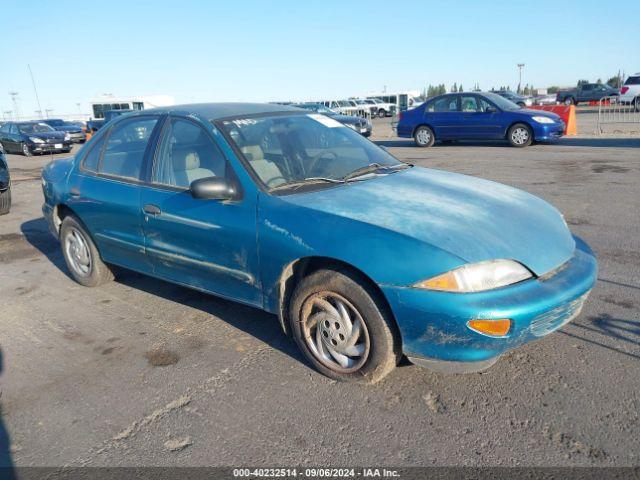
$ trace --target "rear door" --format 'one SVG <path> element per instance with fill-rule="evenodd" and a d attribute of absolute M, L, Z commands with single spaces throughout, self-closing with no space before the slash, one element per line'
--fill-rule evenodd
<path fill-rule="evenodd" d="M 462 133 L 460 127 L 461 120 L 460 117 L 458 95 L 446 95 L 442 97 L 434 99 L 430 104 L 426 106 L 424 116 L 426 122 L 431 125 L 434 130 L 435 136 L 437 140 L 462 138 Z"/>
<path fill-rule="evenodd" d="M 69 189 L 71 196 L 69 206 L 77 213 L 88 228 L 102 256 L 105 261 L 143 272 L 149 272 L 149 267 L 144 250 L 144 238 L 142 228 L 142 213 L 140 209 L 140 197 L 141 173 L 154 141 L 159 115 L 145 115 L 127 119 L 115 124 L 95 142 L 82 160 L 79 172 L 70 178 Z"/>

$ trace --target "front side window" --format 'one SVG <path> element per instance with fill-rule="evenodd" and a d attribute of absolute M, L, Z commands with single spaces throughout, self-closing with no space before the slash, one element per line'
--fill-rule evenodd
<path fill-rule="evenodd" d="M 138 180 L 146 148 L 151 134 L 158 120 L 156 117 L 144 117 L 126 120 L 114 126 L 108 135 L 106 147 L 100 163 L 99 172 L 103 174 L 130 179 Z"/>
<path fill-rule="evenodd" d="M 475 96 L 461 96 L 461 110 L 464 112 L 479 112 L 480 110 Z"/>
<path fill-rule="evenodd" d="M 297 114 L 252 118 L 238 118 L 221 122 L 222 128 L 244 156 L 249 166 L 269 189 L 281 188 L 306 182 L 335 183 L 342 181 L 354 171 L 377 165 L 381 169 L 396 168 L 405 166 L 385 151 L 344 125 L 326 116 L 315 114 Z"/>
<path fill-rule="evenodd" d="M 227 177 L 227 162 L 221 151 L 202 127 L 188 120 L 173 118 L 164 130 L 156 158 L 152 179 L 154 183 L 187 189 L 194 180 L 211 177 Z"/>

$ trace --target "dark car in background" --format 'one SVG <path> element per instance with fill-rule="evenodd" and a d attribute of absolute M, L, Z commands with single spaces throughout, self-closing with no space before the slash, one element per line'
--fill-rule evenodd
<path fill-rule="evenodd" d="M 68 153 L 71 149 L 71 139 L 68 133 L 57 131 L 47 124 L 40 122 L 6 122 L 0 129 L 0 141 L 6 153 L 21 153 L 26 156 L 30 156 L 34 153 L 46 153 L 63 152 Z"/>
<path fill-rule="evenodd" d="M 2 146 L 0 144 L 0 216 L 9 213 L 11 205 L 11 192 L 10 188 L 11 184 L 10 179 L 9 169 Z"/>
<path fill-rule="evenodd" d="M 584 102 L 596 102 L 608 97 L 615 97 L 619 96 L 619 90 L 605 84 L 595 83 L 584 83 L 579 85 L 574 89 L 558 91 L 556 95 L 557 102 L 567 105 L 577 105 Z"/>
<path fill-rule="evenodd" d="M 83 143 L 86 141 L 84 127 L 78 123 L 66 121 L 61 119 L 46 119 L 40 121 L 50 126 L 55 130 L 63 132 L 69 134 L 71 142 L 76 143 Z"/>
<path fill-rule="evenodd" d="M 366 137 L 370 136 L 372 132 L 372 123 L 366 118 L 356 116 L 344 115 L 338 113 L 321 104 L 315 103 L 304 103 L 293 105 L 293 106 L 304 109 L 309 111 L 327 116 L 341 123 Z"/>
<path fill-rule="evenodd" d="M 513 147 L 526 147 L 534 141 L 548 141 L 558 138 L 564 134 L 565 124 L 558 115 L 545 111 L 524 109 L 495 93 L 474 93 L 453 93 L 435 97 L 418 107 L 401 113 L 397 128 L 398 137 L 414 138 L 417 147 L 431 147 L 435 141 L 446 140 L 507 140 Z"/>
<path fill-rule="evenodd" d="M 492 91 L 492 93 L 495 93 L 509 100 L 519 106 L 523 108 L 528 107 L 533 105 L 533 102 L 531 98 L 523 96 L 508 90 L 501 90 L 499 91 Z"/>

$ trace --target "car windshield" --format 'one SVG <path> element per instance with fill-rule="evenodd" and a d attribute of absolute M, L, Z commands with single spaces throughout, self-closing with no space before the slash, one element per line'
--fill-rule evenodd
<path fill-rule="evenodd" d="M 342 100 L 337 103 L 342 107 L 350 107 L 353 105 L 347 100 Z"/>
<path fill-rule="evenodd" d="M 506 110 L 508 111 L 521 109 L 521 107 L 509 100 L 505 98 L 500 95 L 493 93 L 485 93 L 484 96 L 502 110 Z"/>
<path fill-rule="evenodd" d="M 27 124 L 19 124 L 19 131 L 24 134 L 54 132 L 52 131 L 56 131 L 51 127 L 43 123 L 31 123 Z"/>
<path fill-rule="evenodd" d="M 290 193 L 304 186 L 315 185 L 328 185 L 367 178 L 377 174 L 389 174 L 409 166 L 398 161 L 384 150 L 364 138 L 353 130 L 327 116 L 316 114 L 293 114 L 229 119 L 218 124 L 242 153 L 250 167 L 268 189 L 284 193 Z"/>

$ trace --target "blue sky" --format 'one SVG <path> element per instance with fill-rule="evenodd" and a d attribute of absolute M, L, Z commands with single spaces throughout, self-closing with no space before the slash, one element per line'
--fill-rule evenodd
<path fill-rule="evenodd" d="M 30 1 L 4 0 L 2 7 L 2 25 L 0 45 L 0 113 L 13 108 L 8 92 L 18 90 L 21 114 L 33 116 L 37 106 L 27 66 L 31 64 L 43 109 L 50 108 L 58 115 L 76 113 L 79 101 L 83 112 L 89 112 L 88 101 L 98 94 L 135 95 L 168 94 L 180 102 L 302 100 L 360 95 L 373 91 L 420 89 L 429 84 L 461 82 L 466 89 L 477 83 L 484 89 L 507 84 L 516 87 L 518 79 L 516 63 L 525 62 L 523 82 L 536 86 L 571 85 L 581 78 L 605 80 L 621 69 L 629 73 L 640 71 L 640 27 L 640 0 L 595 1 L 389 1 L 368 0 L 228 1 L 181 0 L 175 1 Z"/>

